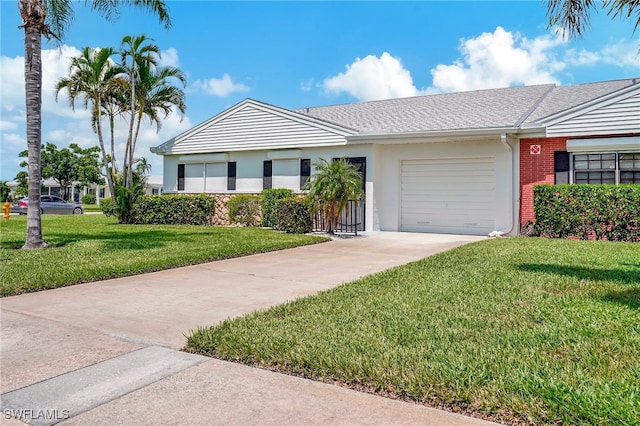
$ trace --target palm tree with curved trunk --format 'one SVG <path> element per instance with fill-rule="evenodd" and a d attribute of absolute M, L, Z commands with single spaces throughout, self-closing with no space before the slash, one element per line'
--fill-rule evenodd
<path fill-rule="evenodd" d="M 62 39 L 67 28 L 73 20 L 74 0 L 19 0 L 18 4 L 22 22 L 20 28 L 24 28 L 25 62 L 24 73 L 25 81 L 26 131 L 27 140 L 29 187 L 28 195 L 30 201 L 28 205 L 26 239 L 23 249 L 42 248 L 48 245 L 43 241 L 40 206 L 41 165 L 40 161 L 42 122 L 41 112 L 42 100 L 42 64 L 41 49 L 42 37 Z M 156 15 L 161 23 L 168 29 L 172 23 L 165 2 L 161 0 L 85 0 L 85 5 L 110 20 L 115 20 L 119 15 L 121 5 L 128 5 L 144 9 Z"/>
<path fill-rule="evenodd" d="M 549 20 L 549 28 L 558 27 L 569 39 L 582 38 L 584 33 L 590 26 L 590 12 L 597 7 L 601 7 L 607 11 L 607 15 L 613 17 L 620 17 L 624 19 L 635 19 L 634 32 L 640 25 L 640 0 L 606 0 L 602 1 L 592 0 L 548 0 L 547 9 L 547 16 Z"/>
<path fill-rule="evenodd" d="M 85 109 L 90 107 L 92 128 L 97 135 L 110 194 L 114 194 L 115 189 L 113 179 L 113 171 L 109 163 L 104 141 L 102 126 L 104 105 L 109 99 L 110 94 L 118 87 L 117 78 L 125 69 L 110 59 L 116 52 L 111 48 L 93 49 L 85 46 L 80 56 L 71 59 L 70 76 L 61 78 L 56 85 L 56 98 L 61 91 L 66 89 L 71 107 L 75 110 L 75 104 L 79 97 Z"/>

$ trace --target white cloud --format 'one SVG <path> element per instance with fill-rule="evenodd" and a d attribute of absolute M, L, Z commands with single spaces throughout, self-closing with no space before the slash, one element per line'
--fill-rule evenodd
<path fill-rule="evenodd" d="M 592 66 L 600 64 L 613 65 L 621 67 L 631 67 L 638 68 L 640 65 L 640 40 L 619 40 L 606 45 L 602 49 L 595 51 L 591 51 L 584 49 L 569 49 L 565 52 L 564 59 L 567 64 L 573 66 Z"/>
<path fill-rule="evenodd" d="M 312 78 L 310 79 L 304 80 L 300 82 L 300 90 L 303 92 L 310 92 L 313 88 L 315 84 L 315 80 Z"/>
<path fill-rule="evenodd" d="M 220 79 L 216 78 L 211 78 L 207 80 L 196 80 L 193 85 L 208 94 L 220 97 L 225 97 L 235 92 L 248 92 L 250 88 L 241 83 L 234 83 L 231 77 L 225 73 Z"/>
<path fill-rule="evenodd" d="M 401 61 L 385 51 L 380 57 L 369 55 L 362 59 L 358 58 L 351 64 L 346 66 L 346 71 L 335 76 L 326 78 L 322 84 L 326 92 L 336 94 L 346 92 L 361 101 L 413 96 L 420 93 L 413 84 L 413 80 L 409 71 L 403 67 Z"/>
<path fill-rule="evenodd" d="M 68 75 L 69 59 L 82 53 L 75 47 L 66 45 L 56 49 L 46 49 L 42 51 L 43 66 L 42 141 L 55 143 L 59 148 L 75 143 L 83 147 L 98 146 L 97 137 L 90 126 L 90 113 L 84 110 L 81 103 L 77 103 L 75 113 L 69 106 L 66 93 L 60 92 L 58 103 L 55 99 L 55 86 L 59 78 Z M 0 124 L 2 150 L 0 171 L 2 179 L 12 179 L 20 169 L 18 153 L 26 148 L 25 132 L 24 79 L 24 57 L 10 58 L 2 55 L 0 59 L 0 85 L 2 92 L 0 99 L 0 106 L 2 117 Z M 146 157 L 151 164 L 153 174 L 162 174 L 162 157 L 151 153 L 149 149 L 192 127 L 190 120 L 186 116 L 181 122 L 178 114 L 172 114 L 162 121 L 162 127 L 159 133 L 147 121 L 142 124 L 136 150 L 135 157 Z M 126 120 L 118 119 L 116 123 L 116 152 L 121 164 L 128 129 Z M 177 52 L 170 50 L 162 53 L 166 61 L 178 61 Z M 105 122 L 105 144 L 109 144 L 107 126 Z"/>
<path fill-rule="evenodd" d="M 169 48 L 169 49 L 161 51 L 161 56 L 159 62 L 159 66 L 164 66 L 179 67 L 179 58 L 177 50 L 174 48 Z"/>
<path fill-rule="evenodd" d="M 450 65 L 439 64 L 432 70 L 433 84 L 428 92 L 449 92 L 491 88 L 506 87 L 516 85 L 528 85 L 559 82 L 554 74 L 564 69 L 565 64 L 555 59 L 554 49 L 566 42 L 559 36 L 553 37 L 546 35 L 530 40 L 519 35 L 506 31 L 498 26 L 493 33 L 484 33 L 477 37 L 461 41 L 459 49 L 463 57 Z"/>

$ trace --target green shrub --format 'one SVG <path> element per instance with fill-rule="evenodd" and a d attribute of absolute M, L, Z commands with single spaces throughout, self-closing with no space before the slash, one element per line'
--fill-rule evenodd
<path fill-rule="evenodd" d="M 96 195 L 92 193 L 87 193 L 89 194 L 84 195 L 81 199 L 82 204 L 96 204 Z"/>
<path fill-rule="evenodd" d="M 276 205 L 276 209 L 277 225 L 278 229 L 284 232 L 300 234 L 311 232 L 313 223 L 311 214 L 307 203 L 303 200 L 294 197 L 277 200 Z"/>
<path fill-rule="evenodd" d="M 275 188 L 271 189 L 266 189 L 262 191 L 261 196 L 262 220 L 262 226 L 275 228 L 277 226 L 276 205 L 276 201 L 286 198 L 291 198 L 295 197 L 295 193 L 293 190 L 282 188 Z"/>
<path fill-rule="evenodd" d="M 116 206 L 112 198 L 108 197 L 110 198 L 105 198 L 101 199 L 99 204 L 102 211 L 105 216 L 116 216 L 117 212 L 116 211 Z"/>
<path fill-rule="evenodd" d="M 640 241 L 640 185 L 538 185 L 534 187 L 535 231 L 537 235 L 556 238 L 577 237 L 583 239 L 604 239 L 614 241 Z"/>
<path fill-rule="evenodd" d="M 253 195 L 238 195 L 231 198 L 227 204 L 229 221 L 233 223 L 239 223 L 248 226 L 256 226 L 260 221 L 260 197 Z"/>
<path fill-rule="evenodd" d="M 197 195 L 151 195 L 140 197 L 137 201 L 133 208 L 134 223 L 143 224 L 176 224 L 207 225 L 211 223 L 215 208 L 215 197 L 210 196 L 203 194 Z"/>

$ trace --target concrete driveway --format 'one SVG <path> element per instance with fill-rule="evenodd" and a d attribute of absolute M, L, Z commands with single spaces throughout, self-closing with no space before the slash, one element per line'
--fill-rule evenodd
<path fill-rule="evenodd" d="M 362 276 L 416 260 L 482 238 L 467 236 L 397 233 L 372 233 L 359 238 L 336 240 L 326 243 L 136 276 L 80 285 L 1 299 L 2 343 L 0 356 L 3 421 L 17 422 L 15 416 L 30 424 L 52 424 L 63 420 L 67 424 L 464 424 L 482 424 L 482 421 L 420 406 L 357 392 L 339 387 L 180 352 L 189 330 L 334 287 Z"/>

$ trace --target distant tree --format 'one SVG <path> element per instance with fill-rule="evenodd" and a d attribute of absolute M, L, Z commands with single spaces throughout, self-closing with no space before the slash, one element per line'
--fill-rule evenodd
<path fill-rule="evenodd" d="M 59 150 L 55 144 L 47 142 L 41 152 L 42 175 L 42 179 L 53 179 L 58 183 L 61 189 L 64 200 L 70 199 L 69 188 L 74 182 L 79 182 L 83 188 L 91 184 L 104 184 L 104 180 L 100 172 L 100 168 L 98 160 L 99 156 L 99 148 L 95 147 L 84 149 L 75 144 L 71 144 L 69 148 L 63 148 Z M 27 157 L 28 153 L 26 150 L 18 154 L 22 157 Z M 24 167 L 28 164 L 23 161 L 20 165 Z"/>
<path fill-rule="evenodd" d="M 599 7 L 607 11 L 607 15 L 613 18 L 618 17 L 635 20 L 634 33 L 640 24 L 640 0 L 548 0 L 547 9 L 547 16 L 549 20 L 549 28 L 557 27 L 571 39 L 582 38 L 585 31 L 590 27 L 590 13 L 595 9 Z"/>
<path fill-rule="evenodd" d="M 18 198 L 19 197 L 27 197 L 29 188 L 28 181 L 28 173 L 25 171 L 19 171 L 14 179 L 18 182 L 18 186 L 14 191 L 14 197 Z"/>
<path fill-rule="evenodd" d="M 5 181 L 0 181 L 0 202 L 8 202 L 12 201 L 11 194 L 11 189 Z"/>
<path fill-rule="evenodd" d="M 304 187 L 309 191 L 307 196 L 311 199 L 313 208 L 317 211 L 321 209 L 327 221 L 327 232 L 332 235 L 343 211 L 348 204 L 349 200 L 355 200 L 363 193 L 361 185 L 362 180 L 362 176 L 355 166 L 344 159 L 334 160 L 330 162 L 322 158 L 314 163 L 315 173 L 310 179 Z"/>

